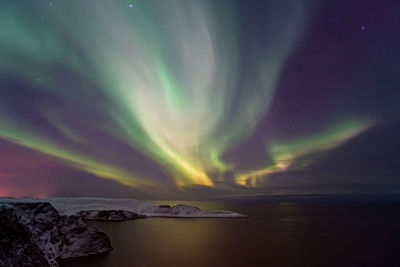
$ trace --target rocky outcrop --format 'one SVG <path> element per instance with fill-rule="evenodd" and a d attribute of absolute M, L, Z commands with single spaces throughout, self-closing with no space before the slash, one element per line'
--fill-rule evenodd
<path fill-rule="evenodd" d="M 56 209 L 48 203 L 37 202 L 35 203 L 9 203 L 0 205 L 0 266 L 58 266 L 57 259 L 65 259 L 85 256 L 108 252 L 112 250 L 111 244 L 110 240 L 106 234 L 89 225 L 84 219 L 78 216 L 60 216 Z"/>
<path fill-rule="evenodd" d="M 246 217 L 245 215 L 230 211 L 220 210 L 201 210 L 193 206 L 185 205 L 182 204 L 174 206 L 164 205 L 159 205 L 149 202 L 132 199 L 120 199 L 98 198 L 54 198 L 42 199 L 28 198 L 20 199 L 5 198 L 0 199 L 0 203 L 33 202 L 41 202 L 46 201 L 56 208 L 59 213 L 63 215 L 77 215 L 85 217 L 89 219 L 94 218 L 97 220 L 107 220 L 120 217 L 123 218 L 125 214 L 128 219 L 130 217 L 135 218 L 136 215 L 132 214 L 128 215 L 127 212 L 137 213 L 139 218 L 142 215 L 148 217 L 182 217 L 223 218 L 237 218 Z M 94 214 L 94 212 L 104 211 L 106 214 Z"/>
<path fill-rule="evenodd" d="M 111 242 L 109 237 L 104 233 L 98 230 L 94 227 L 89 225 L 86 220 L 78 216 L 62 216 L 65 220 L 61 220 L 58 224 L 59 229 L 62 236 L 62 242 L 63 244 L 61 252 L 59 255 L 59 259 L 66 259 L 86 256 L 106 253 L 112 250 Z"/>
<path fill-rule="evenodd" d="M 240 214 L 229 211 L 217 210 L 202 210 L 194 206 L 187 205 L 183 204 L 179 204 L 175 206 L 164 205 L 160 205 L 155 207 L 148 207 L 146 211 L 149 217 L 217 217 L 215 218 L 222 217 L 220 218 L 229 217 L 246 217 Z"/>
<path fill-rule="evenodd" d="M 171 210 L 171 206 L 169 205 L 159 205 L 159 206 L 154 208 L 152 212 L 155 213 L 167 214 Z"/>
<path fill-rule="evenodd" d="M 201 210 L 199 208 L 192 206 L 182 204 L 178 204 L 178 205 L 172 207 L 169 212 L 171 214 L 182 214 L 180 215 L 194 214 L 199 213 Z"/>
<path fill-rule="evenodd" d="M 137 219 L 145 218 L 147 216 L 139 214 L 138 214 L 134 212 L 118 209 L 120 210 L 87 210 L 81 211 L 76 213 L 76 215 L 84 218 L 88 220 L 95 220 L 114 221 L 123 221 Z"/>
<path fill-rule="evenodd" d="M 29 230 L 23 223 L 21 223 L 14 209 L 7 207 L 0 207 L 0 266 L 51 266 L 51 264 L 56 262 L 49 262 L 44 253 L 36 242 L 31 242 L 32 236 Z"/>
<path fill-rule="evenodd" d="M 156 208 L 154 209 L 153 213 L 167 214 L 182 215 L 191 215 L 199 213 L 201 210 L 198 208 L 193 206 L 181 204 L 179 204 L 177 205 L 172 207 L 168 205 L 160 205 Z"/>

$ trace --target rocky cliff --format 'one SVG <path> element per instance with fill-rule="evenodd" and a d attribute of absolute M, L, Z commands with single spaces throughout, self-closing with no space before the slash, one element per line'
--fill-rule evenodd
<path fill-rule="evenodd" d="M 137 219 L 146 218 L 146 216 L 129 211 L 118 209 L 120 210 L 87 210 L 81 211 L 76 213 L 76 215 L 81 217 L 87 220 L 92 220 L 113 221 L 123 221 Z"/>
<path fill-rule="evenodd" d="M 110 240 L 106 234 L 89 225 L 83 217 L 75 216 L 60 216 L 58 212 L 51 204 L 43 202 L 27 203 L 11 203 L 0 204 L 0 266 L 58 266 L 57 259 L 64 259 L 80 257 L 108 252 L 112 250 L 111 244 Z"/>

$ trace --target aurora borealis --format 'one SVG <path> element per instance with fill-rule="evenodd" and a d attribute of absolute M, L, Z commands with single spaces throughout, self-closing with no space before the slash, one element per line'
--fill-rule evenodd
<path fill-rule="evenodd" d="M 375 162 L 393 162 L 394 153 L 376 131 L 380 128 L 396 144 L 395 135 L 399 111 L 400 38 L 396 34 L 400 26 L 400 4 L 396 1 L 259 1 L 141 0 L 131 1 L 105 0 L 39 1 L 5 0 L 0 2 L 0 196 L 106 195 L 121 196 L 159 196 L 208 194 L 213 195 L 294 192 L 356 191 L 365 185 L 397 185 L 394 178 L 399 170 L 395 163 L 388 168 Z M 357 146 L 346 155 L 355 155 L 344 162 L 334 156 L 370 134 L 372 142 L 384 142 L 362 154 Z M 378 159 L 368 154 L 385 156 Z"/>

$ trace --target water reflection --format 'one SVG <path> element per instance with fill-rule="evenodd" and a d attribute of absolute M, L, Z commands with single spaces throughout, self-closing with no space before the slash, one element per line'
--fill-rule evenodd
<path fill-rule="evenodd" d="M 249 218 L 233 219 L 193 219 L 155 218 L 118 223 L 96 222 L 95 225 L 110 235 L 115 250 L 106 256 L 90 258 L 63 264 L 65 266 L 188 266 L 194 267 L 201 266 L 344 266 L 348 265 L 367 266 L 376 266 L 400 263 L 398 254 L 400 235 L 400 217 L 400 205 L 396 204 L 375 205 L 371 204 L 355 205 L 337 204 L 266 203 L 184 202 L 206 209 L 221 209 L 232 210 L 251 215 Z M 177 203 L 167 202 L 172 205 Z"/>

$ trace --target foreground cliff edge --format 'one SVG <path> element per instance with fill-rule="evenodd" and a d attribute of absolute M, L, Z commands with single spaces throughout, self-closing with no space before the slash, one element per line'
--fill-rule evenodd
<path fill-rule="evenodd" d="M 116 221 L 138 219 L 150 217 L 231 218 L 247 216 L 235 212 L 218 210 L 201 210 L 196 207 L 181 204 L 172 207 L 168 205 L 158 205 L 138 200 L 128 199 L 82 198 L 51 198 L 45 199 L 25 198 L 21 199 L 4 198 L 0 200 L 0 266 L 58 266 L 58 261 L 68 259 L 106 253 L 112 250 L 111 242 L 107 235 L 87 223 L 87 220 L 97 220 Z"/>
<path fill-rule="evenodd" d="M 35 202 L 27 203 L 19 202 L 0 203 L 0 266 L 58 266 L 58 260 L 74 258 L 105 253 L 112 250 L 110 239 L 106 234 L 89 225 L 86 220 L 78 216 L 62 216 L 57 211 L 50 203 L 44 202 Z"/>

